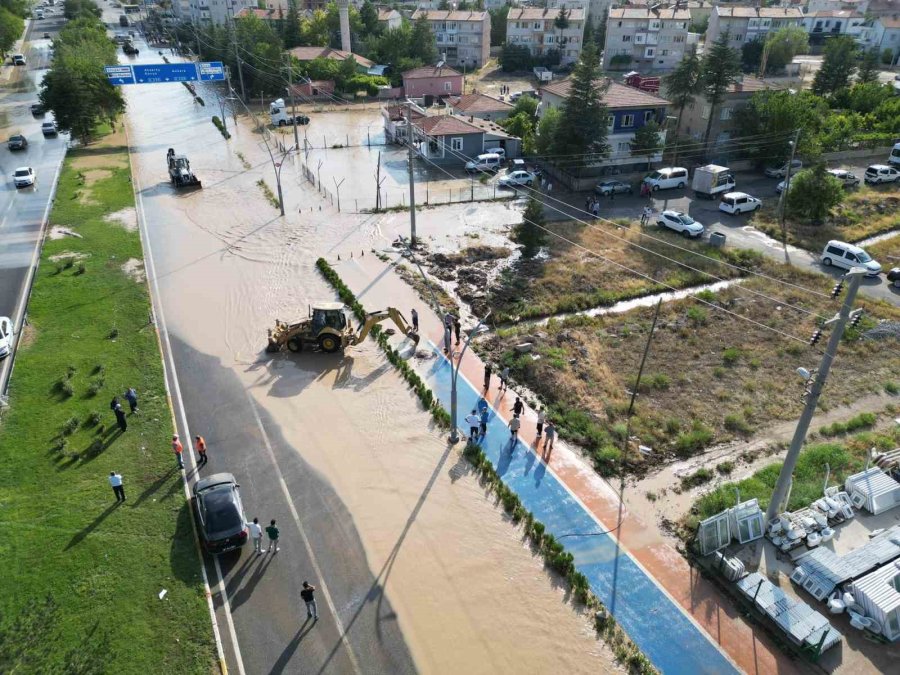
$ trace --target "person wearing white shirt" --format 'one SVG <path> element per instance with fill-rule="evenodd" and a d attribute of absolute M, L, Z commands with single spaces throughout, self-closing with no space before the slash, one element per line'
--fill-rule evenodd
<path fill-rule="evenodd" d="M 263 553 L 261 546 L 262 538 L 262 529 L 258 522 L 258 518 L 254 518 L 252 523 L 248 523 L 249 532 L 254 545 L 254 549 L 259 556 Z"/>
<path fill-rule="evenodd" d="M 469 425 L 470 429 L 469 440 L 473 441 L 479 436 L 480 418 L 474 408 L 470 414 L 465 418 L 465 422 Z"/>
<path fill-rule="evenodd" d="M 115 471 L 111 471 L 108 479 L 116 497 L 116 502 L 124 502 L 126 498 L 125 495 L 122 476 Z"/>

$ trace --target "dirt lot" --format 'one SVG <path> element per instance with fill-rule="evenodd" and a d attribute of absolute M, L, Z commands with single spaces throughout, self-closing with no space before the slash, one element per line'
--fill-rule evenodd
<path fill-rule="evenodd" d="M 625 427 L 628 402 L 652 321 L 652 308 L 599 317 L 578 316 L 537 328 L 520 327 L 500 331 L 481 343 L 496 361 L 510 366 L 516 381 L 533 391 L 549 408 L 561 431 L 588 450 L 598 471 L 608 475 L 617 469 L 624 437 L 631 436 L 624 460 L 631 471 L 640 473 L 657 464 L 698 454 L 713 444 L 745 436 L 776 421 L 795 418 L 801 409 L 802 382 L 792 374 L 799 365 L 811 368 L 819 361 L 819 350 L 804 343 L 816 327 L 812 313 L 830 318 L 838 303 L 757 277 L 715 293 L 700 293 L 701 301 L 686 299 L 663 304 L 644 372 L 630 432 Z M 884 340 L 859 339 L 859 331 L 848 331 L 821 402 L 822 409 L 849 403 L 865 393 L 879 391 L 900 377 L 896 338 Z M 830 290 L 830 284 L 818 277 L 784 269 L 781 277 L 821 292 Z M 900 309 L 881 304 L 876 307 L 861 300 L 869 315 L 900 322 Z M 532 342 L 531 353 L 518 353 L 515 348 L 525 342 Z M 871 328 L 876 321 L 866 318 L 860 328 Z M 751 291 L 782 299 L 776 303 Z M 650 451 L 639 452 L 638 445 L 649 447 Z M 793 341 L 780 333 L 799 337 Z"/>
<path fill-rule="evenodd" d="M 893 186 L 880 186 L 878 187 L 862 187 L 848 192 L 843 203 L 837 207 L 824 224 L 817 226 L 788 222 L 789 243 L 793 244 L 814 252 L 820 252 L 829 240 L 834 239 L 850 242 L 856 242 L 900 227 L 900 189 Z M 781 232 L 776 213 L 768 210 L 762 211 L 753 223 L 758 229 L 775 238 L 780 240 Z"/>

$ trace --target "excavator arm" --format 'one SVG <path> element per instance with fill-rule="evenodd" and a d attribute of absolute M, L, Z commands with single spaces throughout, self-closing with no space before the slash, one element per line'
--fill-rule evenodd
<path fill-rule="evenodd" d="M 350 345 L 357 345 L 363 342 L 372 328 L 374 326 L 388 319 L 392 320 L 399 330 L 408 338 L 412 340 L 414 344 L 418 344 L 420 337 L 410 326 L 401 312 L 394 308 L 390 307 L 384 310 L 368 313 L 365 321 L 356 335 L 351 338 Z"/>

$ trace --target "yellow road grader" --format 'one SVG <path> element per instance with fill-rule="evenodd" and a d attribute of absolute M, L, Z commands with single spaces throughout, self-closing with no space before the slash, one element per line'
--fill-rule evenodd
<path fill-rule="evenodd" d="M 373 326 L 388 319 L 392 320 L 403 335 L 412 340 L 414 344 L 418 344 L 419 336 L 408 323 L 400 311 L 392 307 L 367 314 L 366 319 L 357 332 L 353 328 L 346 308 L 342 303 L 332 302 L 318 302 L 310 307 L 308 318 L 292 323 L 276 320 L 276 327 L 268 329 L 268 339 L 267 352 L 277 352 L 286 347 L 291 352 L 300 352 L 304 350 L 320 350 L 327 353 L 333 353 L 363 342 Z"/>

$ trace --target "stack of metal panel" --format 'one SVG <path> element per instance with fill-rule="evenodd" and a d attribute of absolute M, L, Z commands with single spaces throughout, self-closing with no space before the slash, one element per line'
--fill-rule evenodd
<path fill-rule="evenodd" d="M 855 579 L 884 564 L 900 557 L 900 525 L 894 525 L 865 544 L 842 556 L 827 548 L 818 548 L 801 559 L 798 568 L 804 571 L 802 586 L 816 598 L 822 600 L 829 596 L 838 585 L 850 580 Z"/>
<path fill-rule="evenodd" d="M 749 598 L 797 645 L 806 646 L 814 650 L 818 649 L 820 653 L 840 642 L 842 635 L 831 627 L 827 619 L 809 606 L 789 596 L 756 571 L 736 583 L 738 589 Z"/>

